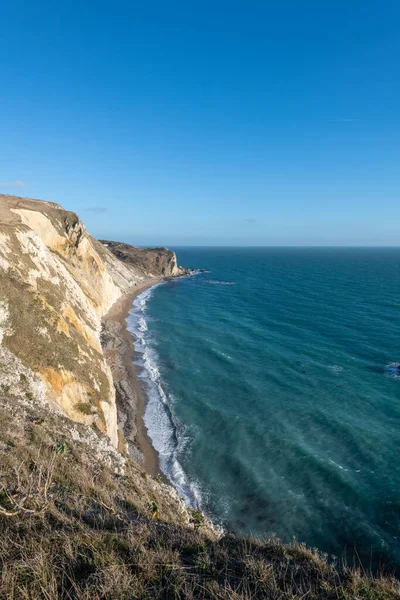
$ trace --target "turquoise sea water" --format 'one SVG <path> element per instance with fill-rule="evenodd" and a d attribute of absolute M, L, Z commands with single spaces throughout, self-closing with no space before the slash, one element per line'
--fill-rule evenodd
<path fill-rule="evenodd" d="M 136 298 L 130 317 L 130 329 L 137 340 L 135 362 L 148 399 L 145 422 L 160 457 L 161 468 L 187 499 L 231 530 L 261 535 L 275 533 L 284 541 L 297 538 L 332 555 L 352 557 L 354 546 L 365 565 L 385 561 L 385 565 L 400 565 L 400 370 L 396 368 L 400 357 L 400 249 L 177 248 L 179 264 L 208 271 L 194 276 L 162 284 Z"/>

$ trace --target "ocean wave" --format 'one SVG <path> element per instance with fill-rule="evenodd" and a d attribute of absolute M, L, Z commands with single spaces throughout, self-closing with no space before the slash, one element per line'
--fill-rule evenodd
<path fill-rule="evenodd" d="M 236 285 L 236 282 L 220 280 L 204 280 L 204 283 L 207 283 L 217 285 Z"/>
<path fill-rule="evenodd" d="M 164 283 L 160 282 L 142 292 L 133 300 L 132 307 L 129 313 L 128 322 L 128 329 L 135 339 L 135 350 L 140 352 L 142 347 L 146 346 L 145 335 L 148 330 L 148 326 L 146 318 L 145 319 L 146 305 L 148 300 L 151 296 L 155 288 Z"/>
<path fill-rule="evenodd" d="M 331 459 L 330 458 L 329 463 L 341 470 L 345 471 L 349 471 L 349 469 L 348 468 L 343 466 L 338 463 L 337 463 Z"/>
<path fill-rule="evenodd" d="M 229 355 L 217 349 L 212 347 L 211 349 L 213 353 L 226 360 L 231 361 L 232 359 L 233 358 Z"/>
<path fill-rule="evenodd" d="M 138 368 L 138 377 L 142 380 L 147 402 L 144 417 L 144 422 L 153 445 L 159 456 L 160 468 L 177 490 L 192 507 L 197 508 L 201 505 L 202 497 L 199 484 L 189 480 L 179 460 L 179 456 L 184 452 L 190 440 L 182 426 L 175 418 L 171 410 L 174 399 L 167 391 L 161 377 L 159 367 L 159 359 L 156 351 L 148 345 L 146 337 L 148 333 L 148 325 L 145 315 L 147 302 L 155 286 L 136 296 L 129 314 L 128 327 L 134 337 L 135 347 L 135 364 Z"/>
<path fill-rule="evenodd" d="M 144 317 L 139 317 L 139 320 L 138 327 L 141 332 L 145 333 L 148 329 L 147 323 Z"/>
<path fill-rule="evenodd" d="M 343 367 L 336 365 L 329 365 L 328 368 L 332 371 L 336 373 L 340 373 L 343 372 Z"/>
<path fill-rule="evenodd" d="M 400 378 L 400 363 L 397 362 L 393 362 L 386 365 L 385 370 L 386 376 L 390 378 L 396 379 Z"/>

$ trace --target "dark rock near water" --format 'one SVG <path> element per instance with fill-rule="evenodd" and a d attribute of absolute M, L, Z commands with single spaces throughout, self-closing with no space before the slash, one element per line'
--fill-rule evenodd
<path fill-rule="evenodd" d="M 176 277 L 189 274 L 190 270 L 182 267 L 178 265 L 176 256 L 174 252 L 166 248 L 141 248 L 120 242 L 100 240 L 102 244 L 108 248 L 117 258 L 147 276 Z"/>

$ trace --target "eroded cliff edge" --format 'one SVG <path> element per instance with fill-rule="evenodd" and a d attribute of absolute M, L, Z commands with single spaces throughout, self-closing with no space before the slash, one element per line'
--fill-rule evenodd
<path fill-rule="evenodd" d="M 90 235 L 77 215 L 54 203 L 4 195 L 0 195 L 0 342 L 3 362 L 17 361 L 25 369 L 24 376 L 29 384 L 24 394 L 40 396 L 75 421 L 91 425 L 96 429 L 107 433 L 113 445 L 118 446 L 118 420 L 115 390 L 111 370 L 101 347 L 102 318 L 119 298 L 143 283 L 146 279 L 184 274 L 185 270 L 177 266 L 175 254 L 167 249 L 141 250 L 117 243 L 111 249 L 126 253 L 121 258 Z M 12 393 L 20 393 L 17 382 L 10 376 L 1 383 Z"/>

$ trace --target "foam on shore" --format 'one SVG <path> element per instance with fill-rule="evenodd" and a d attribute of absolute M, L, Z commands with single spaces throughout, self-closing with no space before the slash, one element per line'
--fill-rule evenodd
<path fill-rule="evenodd" d="M 153 446 L 159 456 L 160 468 L 188 504 L 194 508 L 199 508 L 201 501 L 201 495 L 199 487 L 195 483 L 190 482 L 178 458 L 189 441 L 183 428 L 176 420 L 171 410 L 174 400 L 161 379 L 159 368 L 159 359 L 156 351 L 148 344 L 150 337 L 148 323 L 146 319 L 146 305 L 155 288 L 165 282 L 161 282 L 142 292 L 134 299 L 128 320 L 128 328 L 134 339 L 134 364 L 137 370 L 137 374 L 146 400 L 145 405 L 144 422 Z"/>

